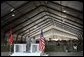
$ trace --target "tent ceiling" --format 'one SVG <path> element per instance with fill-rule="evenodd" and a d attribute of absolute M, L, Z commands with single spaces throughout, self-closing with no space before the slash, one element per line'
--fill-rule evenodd
<path fill-rule="evenodd" d="M 30 29 L 30 34 L 32 35 L 37 32 L 40 31 L 40 28 L 44 29 L 45 28 L 51 25 L 55 25 L 59 27 L 59 28 L 63 28 L 65 30 L 69 31 L 78 35 L 78 34 L 82 33 L 83 29 L 83 21 L 82 23 L 83 19 L 83 3 L 79 1 L 61 1 L 62 4 L 60 4 L 60 1 L 5 1 L 1 3 L 1 28 L 2 32 L 6 33 L 10 31 L 10 27 L 11 28 L 14 34 L 23 35 L 23 37 L 26 33 L 27 35 Z M 12 12 L 9 10 L 13 9 L 14 7 L 14 11 Z M 15 14 L 15 16 L 10 16 L 13 14 Z M 64 24 L 63 22 L 64 20 Z"/>

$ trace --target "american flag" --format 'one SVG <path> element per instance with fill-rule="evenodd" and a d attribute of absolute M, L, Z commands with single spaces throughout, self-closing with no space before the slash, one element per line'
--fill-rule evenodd
<path fill-rule="evenodd" d="M 14 41 L 14 40 L 11 30 L 10 32 L 10 36 L 9 41 L 10 45 L 13 45 Z"/>
<path fill-rule="evenodd" d="M 41 33 L 39 41 L 39 50 L 42 52 L 46 51 L 45 50 L 45 38 L 43 37 L 43 33 L 41 29 Z"/>

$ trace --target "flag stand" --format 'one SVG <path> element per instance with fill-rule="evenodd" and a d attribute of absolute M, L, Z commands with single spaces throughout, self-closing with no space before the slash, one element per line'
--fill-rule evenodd
<path fill-rule="evenodd" d="M 9 55 L 11 55 L 11 44 L 10 47 Z"/>
<path fill-rule="evenodd" d="M 11 30 L 10 32 L 10 36 L 9 40 L 10 48 L 9 55 L 13 54 L 12 53 L 12 48 L 14 40 L 13 37 Z"/>

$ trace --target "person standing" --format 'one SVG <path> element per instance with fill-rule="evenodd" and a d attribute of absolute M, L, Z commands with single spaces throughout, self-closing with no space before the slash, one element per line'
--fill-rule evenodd
<path fill-rule="evenodd" d="M 38 46 L 34 45 L 32 47 L 32 52 L 36 52 L 37 51 L 37 47 Z M 32 39 L 31 37 L 31 44 L 36 44 L 36 40 L 34 36 Z"/>
<path fill-rule="evenodd" d="M 35 37 L 34 36 L 31 40 L 31 43 L 36 43 Z"/>
<path fill-rule="evenodd" d="M 26 43 L 27 43 L 26 47 L 26 51 L 29 52 L 30 52 L 31 40 L 32 39 L 28 36 L 27 38 L 26 36 Z"/>

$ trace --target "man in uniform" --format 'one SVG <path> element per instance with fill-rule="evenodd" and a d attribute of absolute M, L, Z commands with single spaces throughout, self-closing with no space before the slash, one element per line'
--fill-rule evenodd
<path fill-rule="evenodd" d="M 31 40 L 32 39 L 28 36 L 27 38 L 26 36 L 26 43 L 27 43 L 26 47 L 26 51 L 29 52 L 30 52 Z"/>
<path fill-rule="evenodd" d="M 31 40 L 31 43 L 34 43 L 35 45 L 36 41 L 34 36 Z"/>

